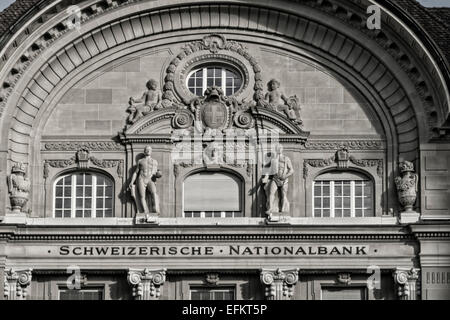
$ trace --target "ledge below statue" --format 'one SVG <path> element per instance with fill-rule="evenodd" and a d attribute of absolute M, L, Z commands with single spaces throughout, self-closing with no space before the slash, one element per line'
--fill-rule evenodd
<path fill-rule="evenodd" d="M 59 218 L 35 218 L 11 215 L 2 216 L 3 222 L 0 218 L 0 225 L 10 224 L 18 224 L 34 226 L 131 226 L 142 223 L 136 222 L 136 218 L 69 218 L 65 219 Z M 235 226 L 267 226 L 267 219 L 262 217 L 240 218 L 173 218 L 157 217 L 157 223 L 145 223 L 145 225 L 152 226 L 216 226 L 220 225 Z M 399 224 L 397 217 L 387 216 L 381 217 L 353 218 L 332 218 L 292 217 L 282 217 L 289 219 L 287 224 L 291 226 L 302 225 L 335 226 L 376 225 L 393 226 Z M 281 224 L 274 221 L 275 226 Z"/>

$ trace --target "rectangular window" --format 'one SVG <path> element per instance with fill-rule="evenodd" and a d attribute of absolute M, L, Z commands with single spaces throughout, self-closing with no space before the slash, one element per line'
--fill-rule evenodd
<path fill-rule="evenodd" d="M 241 196 L 242 192 L 241 186 L 241 182 L 238 178 L 228 174 L 215 172 L 201 172 L 192 175 L 186 178 L 183 184 L 183 207 L 184 217 L 189 218 L 214 218 L 243 217 L 241 206 L 242 206 Z"/>
<path fill-rule="evenodd" d="M 197 217 L 200 218 L 232 218 L 243 217 L 243 213 L 240 211 L 184 211 L 184 217 L 187 218 Z"/>
<path fill-rule="evenodd" d="M 84 289 L 74 290 L 64 289 L 60 289 L 59 292 L 59 299 L 62 300 L 102 300 L 104 299 L 104 295 L 103 288 L 86 288 Z"/>
<path fill-rule="evenodd" d="M 191 287 L 190 292 L 191 300 L 235 300 L 235 287 L 221 287 L 217 288 L 199 287 Z"/>
<path fill-rule="evenodd" d="M 367 180 L 329 180 L 319 181 L 313 181 L 313 217 L 334 217 L 338 218 L 353 217 L 367 217 L 374 216 L 373 205 L 373 190 L 372 183 Z"/>
<path fill-rule="evenodd" d="M 62 177 L 56 181 L 54 192 L 54 213 L 56 218 L 100 218 L 113 216 L 113 184 L 111 180 L 99 174 L 89 173 L 75 173 Z"/>
<path fill-rule="evenodd" d="M 322 287 L 321 294 L 321 299 L 324 300 L 367 300 L 366 293 L 366 288 L 364 287 Z"/>

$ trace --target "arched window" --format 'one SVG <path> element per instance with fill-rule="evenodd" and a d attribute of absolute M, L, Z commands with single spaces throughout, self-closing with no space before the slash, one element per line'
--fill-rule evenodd
<path fill-rule="evenodd" d="M 230 68 L 219 66 L 206 66 L 189 72 L 187 79 L 187 87 L 192 93 L 198 96 L 202 96 L 206 89 L 211 86 L 216 86 L 221 87 L 225 95 L 228 96 L 232 95 L 240 89 L 242 84 L 242 78 L 239 72 Z"/>
<path fill-rule="evenodd" d="M 317 177 L 313 183 L 313 211 L 314 217 L 369 217 L 374 216 L 374 210 L 373 206 L 374 200 L 374 189 L 372 180 L 362 174 L 354 172 L 328 172 Z"/>
<path fill-rule="evenodd" d="M 200 217 L 204 218 L 219 217 L 242 217 L 241 182 L 238 178 L 228 173 L 214 172 L 201 172 L 189 176 L 185 180 L 183 186 L 183 205 L 184 217 Z"/>
<path fill-rule="evenodd" d="M 56 181 L 54 187 L 54 218 L 100 218 L 113 216 L 113 182 L 107 177 L 99 173 L 81 172 L 75 172 L 59 177 Z"/>

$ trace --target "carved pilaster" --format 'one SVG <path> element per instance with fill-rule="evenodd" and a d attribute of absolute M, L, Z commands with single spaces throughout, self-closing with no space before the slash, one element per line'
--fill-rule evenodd
<path fill-rule="evenodd" d="M 418 300 L 420 296 L 420 282 L 419 269 L 415 268 L 407 269 L 409 268 L 397 268 L 393 274 L 395 282 L 397 286 L 397 292 L 400 300 Z"/>
<path fill-rule="evenodd" d="M 28 292 L 28 287 L 31 283 L 32 273 L 31 275 L 32 269 L 28 268 L 29 269 L 6 269 L 4 273 L 4 296 L 6 300 L 26 300 Z"/>
<path fill-rule="evenodd" d="M 265 295 L 268 300 L 287 300 L 291 298 L 294 292 L 293 286 L 297 283 L 298 279 L 298 275 L 299 269 L 284 270 L 278 269 L 275 270 L 261 269 L 261 273 L 260 278 L 262 283 L 266 286 Z"/>
<path fill-rule="evenodd" d="M 147 268 L 143 269 L 129 269 L 127 280 L 133 289 L 133 297 L 137 300 L 154 300 L 159 299 L 161 292 L 161 287 L 164 283 L 166 279 L 166 269 L 152 270 Z"/>

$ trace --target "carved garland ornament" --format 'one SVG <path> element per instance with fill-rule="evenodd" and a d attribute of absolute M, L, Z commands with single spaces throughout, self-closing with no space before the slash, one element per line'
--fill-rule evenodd
<path fill-rule="evenodd" d="M 309 173 L 308 166 L 319 168 L 332 166 L 335 162 L 337 168 L 348 168 L 348 162 L 360 167 L 377 167 L 377 175 L 382 178 L 383 174 L 383 159 L 357 159 L 353 156 L 349 155 L 348 148 L 344 147 L 339 150 L 334 155 L 329 158 L 325 159 L 305 159 L 303 163 L 303 178 L 306 179 Z"/>
<path fill-rule="evenodd" d="M 213 54 L 212 58 L 221 50 L 233 52 L 238 54 L 245 58 L 249 62 L 253 69 L 255 82 L 255 89 L 258 87 L 263 87 L 261 69 L 256 59 L 250 55 L 250 54 L 244 46 L 238 42 L 226 40 L 224 36 L 217 34 L 211 34 L 198 41 L 194 41 L 187 44 L 182 48 L 180 53 L 172 60 L 166 71 L 165 83 L 163 93 L 163 99 L 167 99 L 171 101 L 174 101 L 176 95 L 174 91 L 174 86 L 175 72 L 182 61 L 191 55 L 199 51 L 209 51 Z M 189 101 L 184 101 L 184 103 L 189 103 Z"/>
<path fill-rule="evenodd" d="M 123 177 L 124 169 L 124 160 L 101 160 L 93 156 L 89 156 L 89 150 L 86 148 L 82 148 L 75 153 L 77 154 L 69 159 L 53 160 L 44 160 L 44 168 L 43 173 L 44 179 L 47 179 L 49 175 L 49 167 L 58 168 L 64 168 L 68 167 L 77 163 L 78 167 L 84 169 L 88 168 L 90 162 L 95 166 L 102 168 L 112 168 L 117 166 L 117 175 L 121 178 Z"/>
<path fill-rule="evenodd" d="M 336 150 L 341 147 L 345 147 L 350 150 L 379 150 L 383 149 L 383 142 L 379 141 L 356 140 L 344 141 L 340 140 L 330 141 L 310 141 L 305 141 L 304 148 L 310 150 Z"/>
<path fill-rule="evenodd" d="M 79 141 L 77 142 L 46 142 L 44 145 L 44 149 L 50 151 L 77 151 L 84 148 L 90 151 L 122 151 L 123 149 L 122 145 L 118 143 L 109 141 L 93 142 L 89 142 Z"/>

